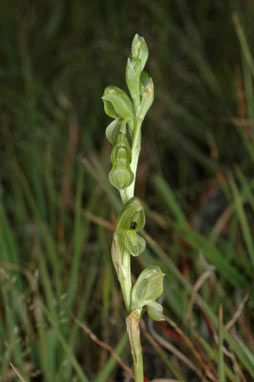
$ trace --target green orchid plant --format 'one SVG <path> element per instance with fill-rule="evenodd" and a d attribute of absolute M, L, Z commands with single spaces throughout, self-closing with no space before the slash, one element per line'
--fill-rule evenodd
<path fill-rule="evenodd" d="M 163 281 L 164 275 L 158 266 L 151 266 L 142 271 L 134 285 L 131 280 L 131 256 L 139 256 L 144 252 L 146 245 L 145 241 L 139 233 L 144 228 L 145 222 L 145 213 L 140 199 L 134 195 L 137 168 L 141 145 L 141 127 L 144 119 L 154 100 L 154 87 L 152 79 L 144 70 L 149 54 L 147 45 L 143 37 L 136 34 L 131 44 L 131 54 L 127 61 L 125 80 L 131 97 L 122 90 L 115 86 L 107 86 L 102 97 L 106 114 L 113 119 L 106 129 L 106 137 L 112 145 L 111 159 L 112 167 L 108 175 L 110 183 L 119 191 L 123 206 L 118 216 L 111 249 L 113 262 L 121 288 L 127 314 L 126 323 L 131 349 L 134 367 L 135 382 L 144 382 L 143 359 L 140 338 L 140 320 L 142 312 L 145 306 L 150 319 L 163 321 L 162 306 L 156 301 L 163 292 Z"/>

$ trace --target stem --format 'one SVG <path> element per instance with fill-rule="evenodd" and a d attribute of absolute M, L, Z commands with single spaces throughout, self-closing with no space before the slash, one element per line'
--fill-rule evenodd
<path fill-rule="evenodd" d="M 134 369 L 135 382 L 144 382 L 143 362 L 142 349 L 140 339 L 140 324 L 139 326 L 141 311 L 137 309 L 133 311 L 132 311 L 126 319 L 127 332 L 128 332 L 129 339 L 133 361 Z"/>
<path fill-rule="evenodd" d="M 132 184 L 127 188 L 121 191 L 120 192 L 121 198 L 124 205 L 129 199 L 131 199 L 134 195 L 134 191 L 136 179 L 136 175 L 139 156 L 141 148 L 141 128 L 143 120 L 136 118 L 135 117 L 133 133 L 132 146 L 132 158 L 130 167 L 134 175 L 134 178 Z"/>
<path fill-rule="evenodd" d="M 117 233 L 114 233 L 112 245 L 111 250 L 112 259 L 117 275 L 121 288 L 126 309 L 127 313 L 129 313 L 131 305 L 131 291 L 132 287 L 131 280 L 130 254 L 124 250 L 120 247 Z"/>
<path fill-rule="evenodd" d="M 132 184 L 127 188 L 127 192 L 131 193 L 129 194 L 133 196 L 134 196 L 134 191 L 136 179 L 137 166 L 140 152 L 141 148 L 141 130 L 142 120 L 138 119 L 136 119 L 135 124 L 133 136 L 132 147 L 132 159 L 130 167 L 133 172 L 134 176 L 134 180 Z"/>
<path fill-rule="evenodd" d="M 127 330 L 130 344 L 133 361 L 134 369 L 135 382 L 144 382 L 143 363 L 142 349 L 140 339 L 140 330 L 139 325 L 141 310 L 136 309 L 130 312 L 131 308 L 131 292 L 132 288 L 131 279 L 130 254 L 126 251 L 121 251 L 116 232 L 113 237 L 112 252 L 112 259 L 115 267 L 122 292 L 126 310 L 129 315 L 126 319 Z"/>
<path fill-rule="evenodd" d="M 135 311 L 131 312 L 127 318 L 126 321 L 127 328 L 133 361 L 134 369 L 135 382 L 143 382 L 144 380 L 143 362 L 142 349 L 140 339 L 140 329 L 139 325 L 140 315 L 141 312 L 137 314 L 135 309 Z M 124 195 L 123 195 L 125 202 L 134 196 L 134 191 L 136 179 L 136 175 L 139 156 L 141 148 L 141 126 L 143 121 L 135 117 L 133 136 L 132 145 L 132 159 L 130 167 L 134 175 L 134 179 L 132 184 L 126 189 Z"/>

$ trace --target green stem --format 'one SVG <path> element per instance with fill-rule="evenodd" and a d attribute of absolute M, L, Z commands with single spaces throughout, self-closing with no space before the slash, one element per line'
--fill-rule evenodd
<path fill-rule="evenodd" d="M 112 249 L 112 259 L 115 267 L 122 292 L 126 310 L 129 315 L 126 319 L 126 323 L 129 339 L 133 361 L 134 369 L 135 382 L 144 382 L 142 349 L 140 339 L 140 330 L 139 325 L 141 310 L 137 309 L 131 311 L 131 292 L 132 288 L 131 279 L 130 254 L 126 251 L 121 252 L 118 239 L 116 232 L 114 235 Z"/>
<path fill-rule="evenodd" d="M 135 311 L 130 313 L 126 320 L 127 328 L 133 361 L 134 369 L 135 382 L 143 382 L 144 380 L 143 362 L 142 349 L 140 339 L 140 329 L 139 324 L 140 314 L 134 314 Z M 134 191 L 136 179 L 136 175 L 139 156 L 141 148 L 141 126 L 143 121 L 139 119 L 135 118 L 135 122 L 133 134 L 132 145 L 132 154 L 131 169 L 134 175 L 134 179 L 132 184 L 125 190 L 125 194 L 124 196 L 125 202 L 134 196 Z"/>
<path fill-rule="evenodd" d="M 132 311 L 126 319 L 127 332 L 128 332 L 129 339 L 133 361 L 135 382 L 144 382 L 143 360 L 141 343 L 140 340 L 140 319 L 141 311 L 136 309 L 137 310 Z"/>
<path fill-rule="evenodd" d="M 134 358 L 133 351 L 134 350 L 131 346 L 132 358 L 133 358 L 134 374 L 135 382 L 144 382 L 144 378 L 143 361 L 142 348 L 140 340 L 140 332 L 139 330 L 137 341 L 137 345 L 135 349 L 136 354 L 136 358 Z"/>
<path fill-rule="evenodd" d="M 143 121 L 135 117 L 134 126 L 132 144 L 132 158 L 130 167 L 134 175 L 134 179 L 131 185 L 127 188 L 121 191 L 120 192 L 121 198 L 124 205 L 129 199 L 131 199 L 134 195 L 134 191 L 136 179 L 136 175 L 139 156 L 141 148 L 141 129 L 142 123 Z"/>
<path fill-rule="evenodd" d="M 129 313 L 131 304 L 131 289 L 132 291 L 131 275 L 130 254 L 125 250 L 123 250 L 119 244 L 119 238 L 117 233 L 114 233 L 112 245 L 111 250 L 112 259 L 117 275 L 121 288 L 126 309 L 127 313 Z"/>

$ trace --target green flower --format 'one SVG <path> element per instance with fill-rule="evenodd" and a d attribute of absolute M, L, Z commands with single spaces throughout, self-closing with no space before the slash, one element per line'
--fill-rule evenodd
<path fill-rule="evenodd" d="M 104 93 L 102 97 L 104 103 L 104 107 L 105 113 L 109 116 L 113 118 L 119 118 L 125 120 L 133 119 L 134 117 L 134 111 L 132 102 L 128 95 L 122 90 L 119 88 L 115 86 L 107 86 L 104 91 Z"/>
<path fill-rule="evenodd" d="M 116 232 L 118 233 L 119 239 L 123 248 L 129 252 L 133 256 L 137 256 L 142 253 L 145 249 L 146 245 L 145 241 L 137 232 L 143 228 L 145 224 L 145 216 L 143 208 L 141 202 L 137 197 L 133 197 L 125 204 L 120 212 L 119 216 L 117 220 Z"/>
<path fill-rule="evenodd" d="M 111 184 L 119 190 L 122 190 L 129 186 L 133 181 L 134 177 L 133 173 L 130 168 L 131 158 L 131 150 L 128 141 L 126 137 L 126 122 L 118 123 L 117 121 L 114 125 L 110 124 L 106 132 L 110 141 L 114 143 L 113 149 L 111 155 L 111 161 L 113 166 L 109 173 L 109 180 Z"/>
<path fill-rule="evenodd" d="M 140 230 L 144 227 L 145 223 L 145 216 L 143 207 L 141 202 L 139 198 L 135 197 L 133 197 L 123 206 L 119 214 L 117 221 L 116 232 L 120 233 L 125 231 L 132 230 L 136 232 Z"/>
<path fill-rule="evenodd" d="M 132 290 L 132 303 L 131 310 L 137 309 L 141 309 L 145 306 L 147 306 L 147 310 L 150 317 L 155 320 L 163 320 L 162 310 L 162 306 L 155 301 L 158 297 L 159 298 L 163 291 L 163 279 L 165 275 L 162 273 L 160 267 L 156 266 L 150 266 L 141 272 Z"/>

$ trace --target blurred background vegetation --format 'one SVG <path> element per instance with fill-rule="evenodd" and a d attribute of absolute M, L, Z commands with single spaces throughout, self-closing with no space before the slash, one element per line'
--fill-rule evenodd
<path fill-rule="evenodd" d="M 158 263 L 166 274 L 163 304 L 170 321 L 161 324 L 151 323 L 144 314 L 142 328 L 146 382 L 155 378 L 172 378 L 180 382 L 217 381 L 250 382 L 254 377 L 254 294 L 253 290 L 254 246 L 253 229 L 254 187 L 254 60 L 254 3 L 250 0 L 170 0 L 101 1 L 61 0 L 11 1 L 3 0 L 0 4 L 1 31 L 0 60 L 1 93 L 0 100 L 0 381 L 69 382 L 81 381 L 106 382 L 131 381 L 130 376 L 107 349 L 107 344 L 119 354 L 124 364 L 131 365 L 128 341 L 125 333 L 123 304 L 110 256 L 110 246 L 119 199 L 107 179 L 110 162 L 110 146 L 103 135 L 109 121 L 104 112 L 101 97 L 105 86 L 111 84 L 124 88 L 124 72 L 132 38 L 136 32 L 145 37 L 150 51 L 148 70 L 155 83 L 155 101 L 143 126 L 143 138 L 136 193 L 145 203 L 147 218 L 146 231 L 147 251 L 133 262 L 133 279 L 145 265 Z M 100 342 L 93 338 L 90 330 L 97 336 Z"/>

